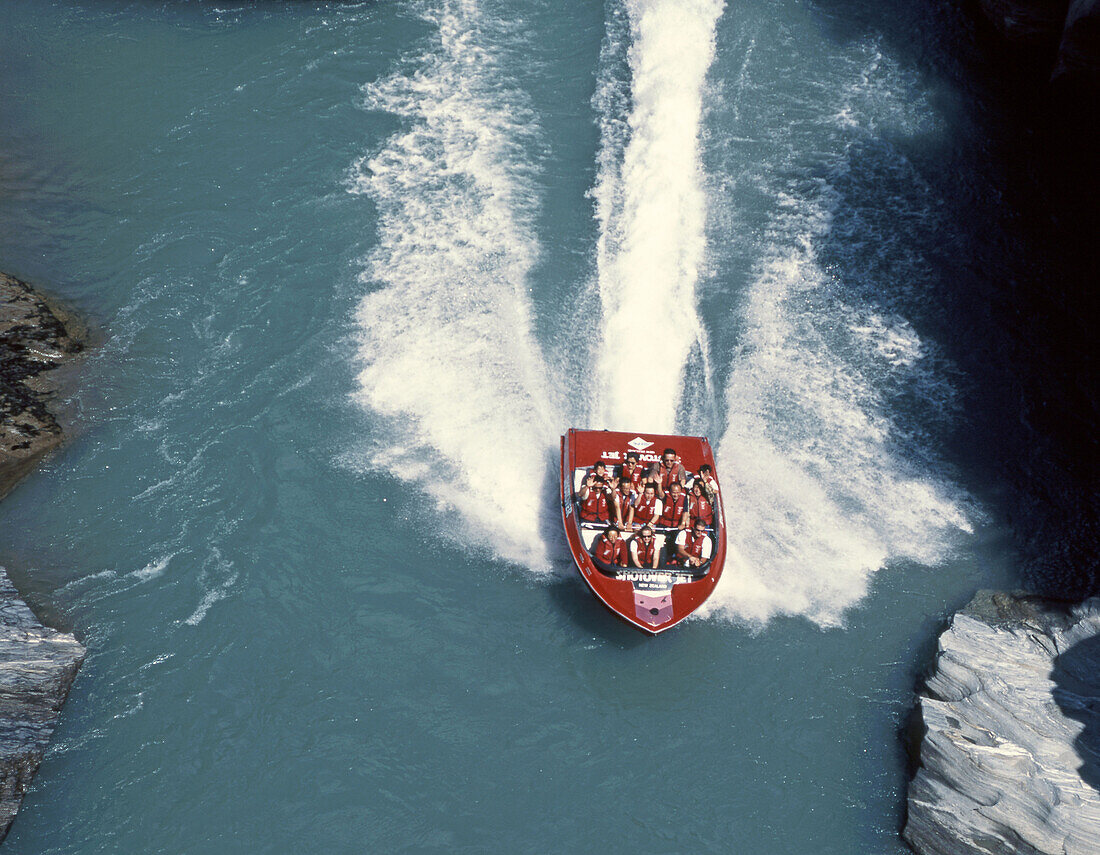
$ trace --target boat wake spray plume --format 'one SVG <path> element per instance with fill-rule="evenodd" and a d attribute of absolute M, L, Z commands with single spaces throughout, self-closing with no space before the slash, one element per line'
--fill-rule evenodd
<path fill-rule="evenodd" d="M 437 29 L 431 48 L 411 60 L 412 69 L 364 87 L 365 107 L 399 116 L 405 126 L 376 153 L 355 163 L 348 190 L 371 197 L 378 209 L 378 242 L 360 279 L 371 288 L 357 310 L 359 372 L 356 400 L 379 421 L 367 467 L 389 473 L 432 497 L 440 508 L 440 527 L 461 542 L 488 547 L 499 557 L 539 570 L 548 568 L 547 540 L 539 519 L 546 516 L 547 470 L 555 463 L 561 416 L 554 403 L 554 385 L 533 334 L 527 280 L 539 250 L 531 222 L 536 196 L 521 147 L 533 132 L 533 118 L 520 92 L 510 89 L 481 41 L 495 24 L 469 0 L 423 11 Z"/>
<path fill-rule="evenodd" d="M 684 386 L 685 367 L 694 348 L 702 348 L 704 339 L 696 308 L 695 286 L 704 257 L 706 209 L 699 145 L 705 77 L 714 55 L 715 26 L 724 6 L 722 0 L 626 0 L 610 18 L 595 103 L 601 120 L 601 146 L 594 195 L 598 225 L 597 277 L 604 324 L 596 362 L 598 383 L 593 424 L 612 429 L 644 429 L 672 433 Z M 645 377 L 644 394 L 639 394 L 638 377 Z"/>

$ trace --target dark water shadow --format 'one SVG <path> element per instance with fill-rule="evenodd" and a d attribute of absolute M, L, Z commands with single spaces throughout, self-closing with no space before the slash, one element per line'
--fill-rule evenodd
<path fill-rule="evenodd" d="M 1100 435 L 1100 351 L 1093 343 L 1100 315 L 1100 292 L 1095 287 L 1095 235 L 1100 233 L 1092 187 L 1100 186 L 1100 169 L 1065 148 L 1043 79 L 1035 83 L 1029 69 L 1010 69 L 971 8 L 925 0 L 910 4 L 866 4 L 851 0 L 813 0 L 808 4 L 823 38 L 841 44 L 872 39 L 905 70 L 918 76 L 940 120 L 931 133 L 913 136 L 880 132 L 848 147 L 844 168 L 821 176 L 836 194 L 835 217 L 819 253 L 842 292 L 854 291 L 870 305 L 889 314 L 895 310 L 958 371 L 960 416 L 937 428 L 916 417 L 914 431 L 932 431 L 931 440 L 979 491 L 993 494 L 1014 531 L 1027 589 L 1054 598 L 1079 599 L 1100 591 L 1100 457 L 1096 436 Z M 898 304 L 867 290 L 868 284 L 889 280 L 892 265 L 911 249 L 922 254 L 926 272 L 918 299 Z M 904 163 L 927 188 L 930 211 L 889 211 L 894 194 L 904 199 L 907 170 L 891 173 L 890 159 Z M 850 248 L 860 238 L 875 246 L 879 259 L 859 259 Z M 885 234 L 861 231 L 868 218 L 885 228 Z"/>
<path fill-rule="evenodd" d="M 1065 716 L 1085 724 L 1084 728 L 1074 741 L 1074 747 L 1083 764 L 1078 768 L 1081 778 L 1094 789 L 1100 792 L 1100 634 L 1077 643 L 1055 658 L 1052 676 L 1056 686 L 1052 693 L 1055 701 Z"/>
<path fill-rule="evenodd" d="M 652 637 L 630 626 L 604 606 L 591 592 L 577 574 L 576 578 L 557 581 L 548 587 L 550 599 L 575 626 L 581 635 L 602 640 L 625 650 L 637 648 L 647 643 Z"/>
<path fill-rule="evenodd" d="M 569 618 L 583 635 L 597 637 L 624 647 L 633 647 L 646 641 L 647 637 L 612 614 L 591 592 L 581 578 L 568 547 L 563 526 L 560 482 L 560 453 L 548 455 L 539 492 L 539 535 L 548 546 L 548 552 L 557 572 L 554 581 L 547 586 L 549 597 L 561 613 Z"/>

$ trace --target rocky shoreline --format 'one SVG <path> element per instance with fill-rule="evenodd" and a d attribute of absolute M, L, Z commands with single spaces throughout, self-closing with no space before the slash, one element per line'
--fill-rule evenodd
<path fill-rule="evenodd" d="M 981 591 L 952 621 L 940 637 L 934 670 L 919 696 L 911 727 L 910 749 L 918 769 L 909 786 L 907 822 L 902 836 L 920 855 L 1008 855 L 1093 855 L 1100 851 L 1100 596 L 1074 605 L 1023 594 Z"/>
<path fill-rule="evenodd" d="M 17 279 L 0 273 L 0 499 L 65 439 L 62 428 L 48 406 L 62 382 L 65 367 L 74 365 L 83 351 L 86 333 L 77 320 Z M 18 595 L 4 568 L 0 568 L 0 841 L 4 838 L 38 767 L 78 669 L 84 660 L 85 650 L 74 636 L 42 625 Z"/>

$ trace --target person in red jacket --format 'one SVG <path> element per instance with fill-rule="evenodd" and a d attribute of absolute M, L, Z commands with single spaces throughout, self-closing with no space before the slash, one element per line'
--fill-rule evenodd
<path fill-rule="evenodd" d="M 707 498 L 713 503 L 719 491 L 718 483 L 714 478 L 712 467 L 708 464 L 704 464 L 699 467 L 699 471 L 697 477 L 693 479 L 693 483 L 700 483 Z"/>
<path fill-rule="evenodd" d="M 689 513 L 693 527 L 696 520 L 702 520 L 705 526 L 709 527 L 714 525 L 714 508 L 711 500 L 704 491 L 702 482 L 697 478 L 692 487 L 689 497 Z"/>
<path fill-rule="evenodd" d="M 687 475 L 685 467 L 679 462 L 679 458 L 675 450 L 671 448 L 665 448 L 661 457 L 652 467 L 649 474 L 649 479 L 657 484 L 657 496 L 663 500 L 673 481 L 679 481 L 682 487 L 686 481 Z"/>
<path fill-rule="evenodd" d="M 584 483 L 578 493 L 580 504 L 579 516 L 583 521 L 606 523 L 610 521 L 613 511 L 613 495 L 610 488 L 602 478 L 590 472 L 585 478 Z"/>
<path fill-rule="evenodd" d="M 684 530 L 679 533 L 675 542 L 675 555 L 669 562 L 694 567 L 700 566 L 710 559 L 712 552 L 712 542 L 701 520 L 696 520 L 692 530 Z"/>
<path fill-rule="evenodd" d="M 629 548 L 631 564 L 635 567 L 645 569 L 656 569 L 659 557 L 659 551 L 656 546 L 656 541 L 653 529 L 647 525 L 642 528 L 640 532 L 631 539 Z"/>
<path fill-rule="evenodd" d="M 646 469 L 639 463 L 639 455 L 635 452 L 627 452 L 624 463 L 620 469 L 620 478 L 631 481 L 630 482 L 639 494 L 642 490 L 646 474 Z"/>
<path fill-rule="evenodd" d="M 664 499 L 664 507 L 657 524 L 664 527 L 684 529 L 688 528 L 689 522 L 688 508 L 689 504 L 687 495 L 683 492 L 683 488 L 679 481 L 673 480 L 670 485 L 669 490 Z"/>
<path fill-rule="evenodd" d="M 656 486 L 652 483 L 647 483 L 642 494 L 636 499 L 633 510 L 632 525 L 636 527 L 655 524 L 664 509 L 661 500 L 656 497 Z"/>
<path fill-rule="evenodd" d="M 594 556 L 598 562 L 606 565 L 626 567 L 628 563 L 628 552 L 625 539 L 620 537 L 621 533 L 617 527 L 611 526 L 597 539 L 594 545 Z"/>
<path fill-rule="evenodd" d="M 613 491 L 613 501 L 619 527 L 626 531 L 631 530 L 633 518 L 633 506 L 639 494 L 631 481 L 625 477 L 614 476 L 611 480 L 611 484 Z"/>

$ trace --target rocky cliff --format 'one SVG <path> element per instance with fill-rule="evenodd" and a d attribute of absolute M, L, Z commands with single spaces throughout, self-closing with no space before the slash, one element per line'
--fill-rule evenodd
<path fill-rule="evenodd" d="M 1052 82 L 1074 86 L 1097 87 L 1100 83 L 1100 0 L 978 0 L 978 6 L 1003 40 L 1012 47 L 1031 54 L 1045 66 Z"/>
<path fill-rule="evenodd" d="M 44 455 L 62 442 L 62 429 L 47 405 L 56 385 L 56 369 L 71 363 L 82 350 L 81 331 L 74 328 L 75 322 L 46 301 L 23 282 L 0 272 L 0 498 L 7 494 L 19 479 L 29 472 Z"/>
<path fill-rule="evenodd" d="M 934 673 L 928 679 L 913 719 L 913 747 L 919 766 L 909 788 L 906 840 L 921 855 L 962 855 L 1023 853 L 1027 855 L 1095 855 L 1100 852 L 1100 597 L 1072 606 L 1035 597 L 981 591 L 941 635 Z"/>
<path fill-rule="evenodd" d="M 0 567 L 0 841 L 5 836 L 44 753 L 75 675 L 84 658 L 85 650 L 72 635 L 43 626 L 19 597 L 4 571 Z"/>
<path fill-rule="evenodd" d="M 70 687 L 86 652 L 73 636 L 41 625 L 18 595 L 4 569 L 0 567 L 0 841 L 5 836 L 44 753 Z M 73 320 L 16 279 L 0 273 L 0 498 L 4 495 L 51 450 L 62 442 L 62 429 L 48 406 L 57 384 L 57 369 L 72 363 L 82 350 L 81 332 Z"/>

